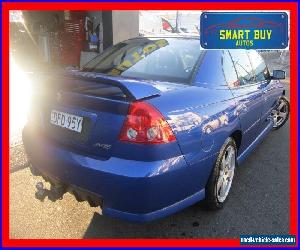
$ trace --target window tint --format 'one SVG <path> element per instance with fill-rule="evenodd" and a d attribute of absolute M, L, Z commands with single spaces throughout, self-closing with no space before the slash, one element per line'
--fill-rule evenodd
<path fill-rule="evenodd" d="M 225 77 L 227 85 L 231 88 L 239 86 L 240 82 L 238 81 L 236 72 L 230 55 L 228 51 L 226 50 L 227 51 L 223 51 L 223 68 L 222 66 L 223 73 Z"/>
<path fill-rule="evenodd" d="M 246 51 L 244 50 L 230 50 L 230 52 L 238 77 L 239 85 L 245 85 L 250 84 L 254 82 L 254 78 L 250 61 Z"/>
<path fill-rule="evenodd" d="M 201 52 L 199 46 L 199 40 L 195 39 L 153 38 L 139 38 L 137 39 L 133 39 L 117 44 L 95 58 L 84 66 L 83 70 L 97 72 L 109 75 L 154 80 L 188 83 Z"/>
<path fill-rule="evenodd" d="M 267 67 L 263 59 L 256 51 L 252 50 L 248 51 L 248 53 L 250 58 L 254 73 L 255 74 L 256 82 L 265 81 L 263 80 L 269 79 L 270 75 Z"/>

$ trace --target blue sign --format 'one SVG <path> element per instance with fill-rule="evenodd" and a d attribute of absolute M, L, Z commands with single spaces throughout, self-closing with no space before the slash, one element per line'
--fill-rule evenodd
<path fill-rule="evenodd" d="M 201 47 L 205 49 L 285 49 L 288 45 L 288 15 L 284 12 L 202 12 L 200 20 L 200 39 Z"/>

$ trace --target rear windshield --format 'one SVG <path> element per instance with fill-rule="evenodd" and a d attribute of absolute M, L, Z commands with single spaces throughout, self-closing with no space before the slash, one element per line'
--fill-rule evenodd
<path fill-rule="evenodd" d="M 119 76 L 131 78 L 175 82 L 188 83 L 190 79 L 198 59 L 201 53 L 200 49 L 199 40 L 195 39 L 165 38 L 136 38 L 117 44 L 106 50 L 89 62 L 83 67 L 83 71 L 97 72 L 113 76 Z"/>

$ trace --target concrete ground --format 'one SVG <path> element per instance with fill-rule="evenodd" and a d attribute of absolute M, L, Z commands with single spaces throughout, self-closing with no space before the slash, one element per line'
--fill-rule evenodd
<path fill-rule="evenodd" d="M 32 176 L 28 168 L 23 169 L 22 164 L 25 160 L 25 156 L 21 145 L 11 149 L 11 163 L 10 186 L 10 238 L 170 238 L 237 237 L 241 234 L 287 234 L 289 230 L 289 122 L 278 131 L 273 131 L 255 151 L 237 170 L 229 199 L 225 207 L 219 211 L 207 211 L 201 202 L 167 218 L 145 224 L 135 224 L 102 216 L 99 208 L 92 208 L 85 202 L 79 204 L 71 194 L 65 194 L 64 199 L 54 203 L 48 200 L 41 202 L 34 198 L 35 185 L 41 178 Z"/>

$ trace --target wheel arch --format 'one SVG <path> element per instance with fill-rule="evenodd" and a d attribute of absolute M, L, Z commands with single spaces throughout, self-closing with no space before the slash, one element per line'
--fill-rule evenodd
<path fill-rule="evenodd" d="M 241 146 L 242 140 L 242 131 L 240 130 L 236 130 L 232 132 L 230 136 L 231 137 L 233 138 L 236 144 L 237 150 L 239 150 Z"/>

